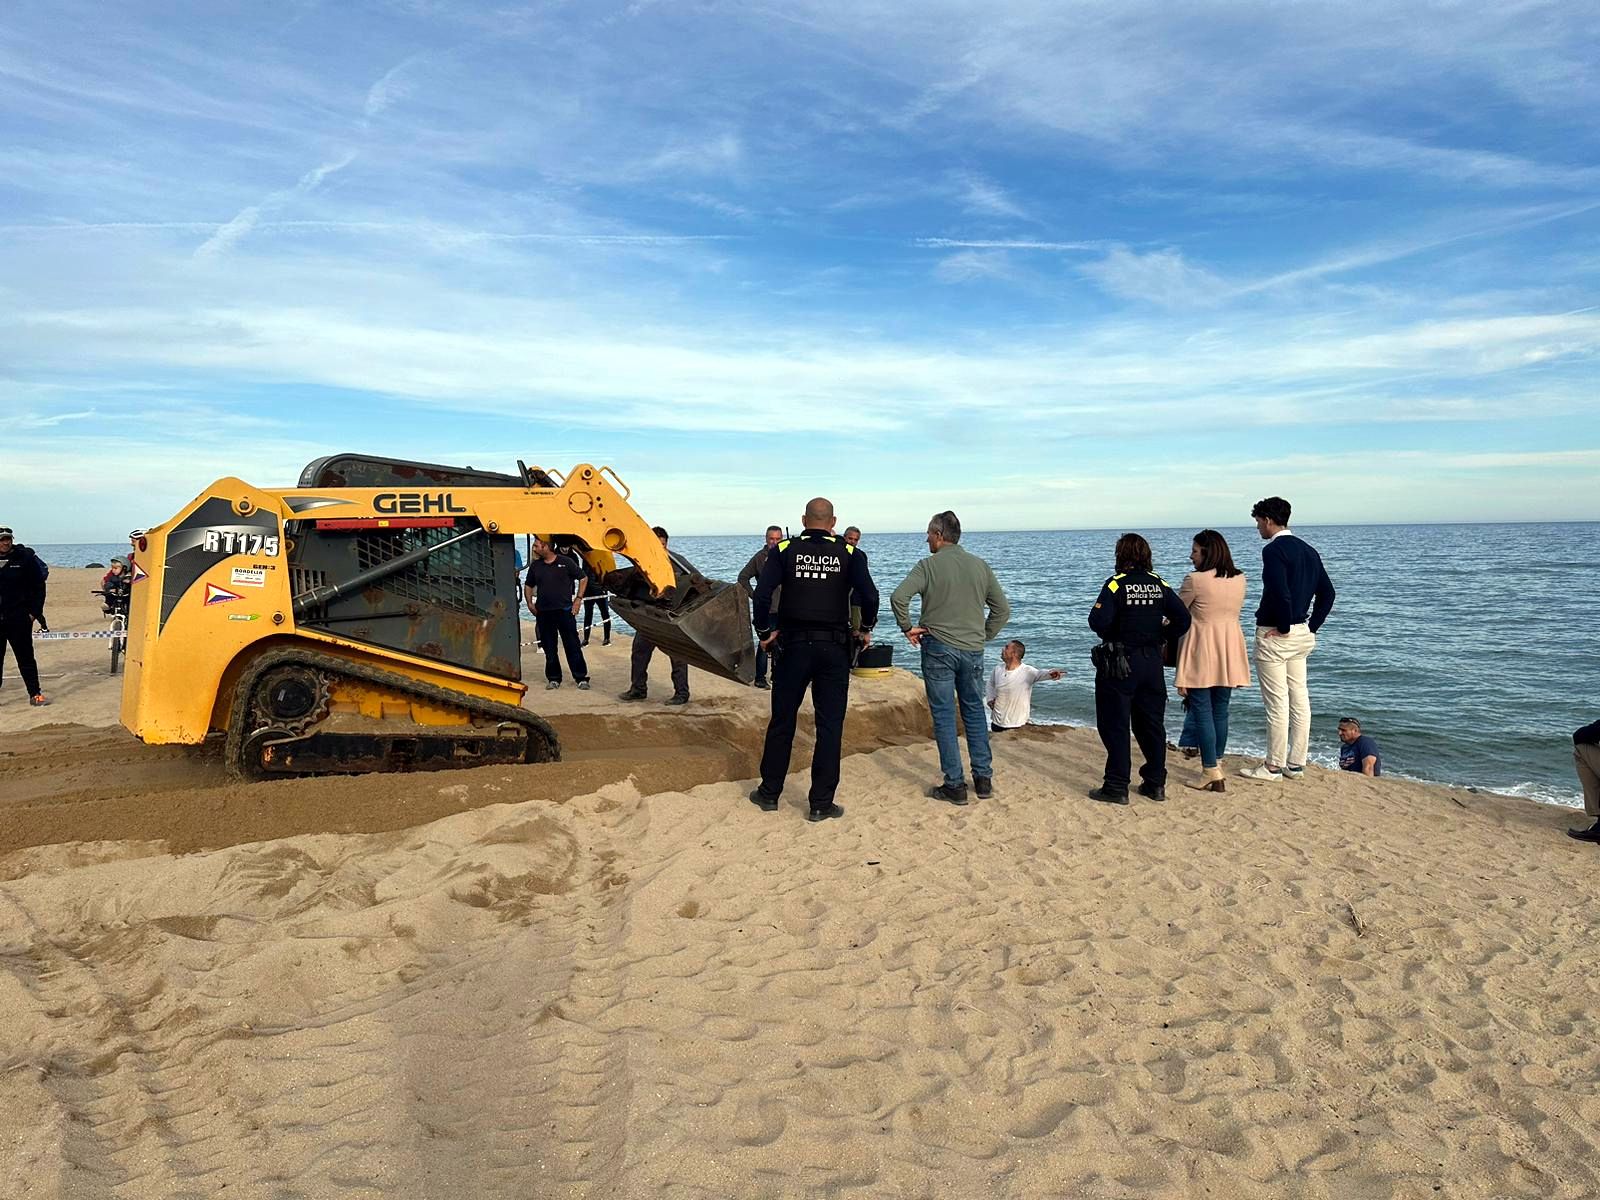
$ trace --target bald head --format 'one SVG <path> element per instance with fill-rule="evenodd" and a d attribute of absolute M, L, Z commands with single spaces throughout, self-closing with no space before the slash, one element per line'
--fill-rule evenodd
<path fill-rule="evenodd" d="M 807 528 L 832 530 L 836 519 L 832 502 L 825 498 L 817 497 L 808 502 L 802 519 L 803 525 Z"/>

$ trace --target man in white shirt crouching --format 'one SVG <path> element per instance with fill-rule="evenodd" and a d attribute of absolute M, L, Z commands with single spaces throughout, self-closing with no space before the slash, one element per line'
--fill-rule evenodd
<path fill-rule="evenodd" d="M 995 668 L 987 683 L 986 694 L 991 723 L 991 732 L 997 733 L 1020 727 L 1028 723 L 1031 709 L 1031 696 L 1034 685 L 1042 679 L 1060 680 L 1064 675 L 1061 669 L 1041 669 L 1022 664 L 1026 646 L 1019 640 L 1012 640 L 1003 647 L 1001 653 L 1002 663 Z"/>

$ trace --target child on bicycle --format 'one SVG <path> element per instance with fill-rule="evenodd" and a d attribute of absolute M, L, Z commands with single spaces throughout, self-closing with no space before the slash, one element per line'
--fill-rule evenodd
<path fill-rule="evenodd" d="M 111 559 L 110 568 L 101 581 L 101 590 L 103 594 L 103 610 L 106 615 L 128 614 L 131 596 L 131 576 L 126 559 L 119 556 Z"/>

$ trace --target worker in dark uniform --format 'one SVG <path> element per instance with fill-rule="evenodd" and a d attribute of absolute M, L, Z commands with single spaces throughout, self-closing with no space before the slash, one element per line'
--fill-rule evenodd
<path fill-rule="evenodd" d="M 777 542 L 762 568 L 753 599 L 752 618 L 760 644 L 776 655 L 772 675 L 772 707 L 760 766 L 761 782 L 749 799 L 765 811 L 776 811 L 789 766 L 799 707 L 809 687 L 814 709 L 815 737 L 811 768 L 808 820 L 817 821 L 843 816 L 844 809 L 835 802 L 854 643 L 869 644 L 880 600 L 862 554 L 831 532 L 836 520 L 830 500 L 818 497 L 807 503 L 800 537 Z M 852 592 L 860 597 L 863 623 L 859 634 L 852 634 L 850 612 Z M 773 613 L 770 600 L 781 586 L 777 610 Z"/>
<path fill-rule="evenodd" d="M 1103 643 L 1095 654 L 1096 727 L 1107 752 L 1103 785 L 1089 793 L 1092 800 L 1127 805 L 1131 771 L 1130 728 L 1144 758 L 1139 793 L 1155 801 L 1165 801 L 1166 743 L 1164 720 L 1166 689 L 1162 663 L 1162 645 L 1168 636 L 1181 636 L 1191 626 L 1190 612 L 1174 590 L 1154 572 L 1149 542 L 1134 532 L 1118 539 L 1115 551 L 1117 573 L 1105 582 L 1087 621 Z"/>

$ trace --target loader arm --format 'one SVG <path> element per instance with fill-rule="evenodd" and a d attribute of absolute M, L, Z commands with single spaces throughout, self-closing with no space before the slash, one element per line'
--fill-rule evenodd
<path fill-rule="evenodd" d="M 627 494 L 610 471 L 583 464 L 574 468 L 557 487 L 484 487 L 265 489 L 258 504 L 275 506 L 284 521 L 305 520 L 369 523 L 375 529 L 419 518 L 440 520 L 475 518 L 488 533 L 582 539 L 603 564 L 602 551 L 629 558 L 656 597 L 667 593 L 676 583 L 671 559 L 648 523 L 630 505 Z"/>

